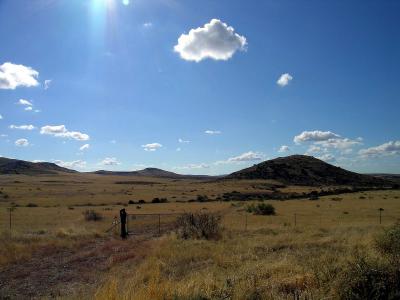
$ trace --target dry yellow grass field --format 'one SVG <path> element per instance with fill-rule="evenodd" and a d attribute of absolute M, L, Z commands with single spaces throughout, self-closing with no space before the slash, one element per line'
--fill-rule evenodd
<path fill-rule="evenodd" d="M 1 191 L 9 197 L 0 201 L 0 226 L 2 233 L 0 241 L 0 268 L 10 271 L 10 267 L 28 268 L 40 253 L 46 253 L 56 261 L 58 256 L 54 253 L 63 253 L 64 257 L 82 257 L 92 262 L 99 266 L 75 271 L 87 274 L 83 278 L 97 278 L 93 281 L 78 278 L 73 285 L 66 282 L 48 287 L 52 292 L 57 291 L 60 298 L 133 299 L 294 299 L 309 299 L 336 298 L 341 276 L 341 271 L 358 251 L 372 257 L 378 257 L 373 245 L 375 236 L 381 233 L 384 228 L 393 224 L 400 219 L 400 190 L 370 191 L 321 197 L 317 200 L 269 200 L 263 202 L 272 204 L 276 210 L 276 216 L 259 216 L 246 212 L 246 206 L 257 201 L 180 202 L 194 199 L 199 195 L 218 196 L 225 192 L 256 190 L 266 182 L 260 181 L 209 182 L 145 178 L 132 178 L 83 174 L 79 175 L 47 176 L 0 176 Z M 145 235 L 147 230 L 157 234 L 158 216 L 144 216 L 148 214 L 161 214 L 161 227 L 172 223 L 176 217 L 163 215 L 197 211 L 217 213 L 222 216 L 222 238 L 216 241 L 200 240 L 182 240 L 173 232 L 163 231 L 161 235 Z M 105 233 L 122 207 L 136 218 L 129 218 L 129 228 L 134 234 L 126 242 L 120 241 L 113 230 L 109 233 Z M 129 200 L 144 200 L 148 202 L 155 197 L 167 197 L 170 203 L 128 205 Z M 103 216 L 102 220 L 95 222 L 84 221 L 83 212 L 88 209 L 94 210 Z M 12 213 L 12 230 L 9 232 L 9 213 L 7 209 L 12 203 L 18 205 Z M 13 287 L 8 284 L 0 287 L 6 295 L 12 294 Z M 302 191 L 311 191 L 310 187 L 285 187 Z M 44 289 L 39 296 L 51 297 Z M 379 208 L 383 208 L 381 225 L 379 218 Z M 128 184 L 115 184 L 119 181 L 132 181 Z M 38 207 L 26 207 L 31 202 Z M 22 276 L 22 282 L 31 278 Z M 71 268 L 77 267 L 71 261 Z"/>

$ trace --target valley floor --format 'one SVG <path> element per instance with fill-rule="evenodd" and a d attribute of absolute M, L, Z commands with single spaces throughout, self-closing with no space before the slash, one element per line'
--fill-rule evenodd
<path fill-rule="evenodd" d="M 178 196 L 183 194 L 192 200 L 196 194 L 216 195 L 223 191 L 244 190 L 265 187 L 266 182 L 218 183 L 163 181 L 154 185 L 153 195 L 150 184 L 131 183 L 128 188 L 116 182 L 119 178 L 104 178 L 102 184 L 81 183 L 92 179 L 74 178 L 75 183 L 63 184 L 45 179 L 20 176 L 0 178 L 2 193 L 10 196 L 0 199 L 0 298 L 22 299 L 27 298 L 106 299 L 342 299 L 346 283 L 357 277 L 353 272 L 353 264 L 360 261 L 375 268 L 388 264 L 376 247 L 376 239 L 388 228 L 400 220 L 400 190 L 372 191 L 321 197 L 315 200 L 262 201 L 274 205 L 276 216 L 260 216 L 246 212 L 247 205 L 260 201 L 180 202 Z M 222 216 L 222 231 L 218 240 L 183 240 L 172 230 L 177 214 L 185 212 L 215 213 Z M 129 227 L 133 235 L 123 242 L 113 230 L 105 234 L 122 206 L 130 213 Z M 150 198 L 168 196 L 169 203 L 128 204 L 128 199 Z M 86 221 L 82 214 L 87 210 L 93 210 L 103 218 L 98 221 Z M 9 231 L 10 203 L 18 204 L 11 214 L 12 227 Z M 136 195 L 126 195 L 127 192 L 138 191 Z M 299 189 L 299 187 L 286 187 L 286 189 Z"/>

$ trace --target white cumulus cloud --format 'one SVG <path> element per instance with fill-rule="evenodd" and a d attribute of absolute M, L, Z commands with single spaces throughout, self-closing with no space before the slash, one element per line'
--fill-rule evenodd
<path fill-rule="evenodd" d="M 249 151 L 234 157 L 229 158 L 226 160 L 222 161 L 218 161 L 215 163 L 216 165 L 223 164 L 239 163 L 244 162 L 260 161 L 264 159 L 265 155 L 262 153 L 255 152 L 251 151 Z"/>
<path fill-rule="evenodd" d="M 278 151 L 278 152 L 283 153 L 290 151 L 290 148 L 286 145 L 282 145 Z"/>
<path fill-rule="evenodd" d="M 145 151 L 155 151 L 163 146 L 159 143 L 150 143 L 148 144 L 142 145 L 142 147 L 143 147 Z"/>
<path fill-rule="evenodd" d="M 10 125 L 9 128 L 12 129 L 27 130 L 34 130 L 36 127 L 32 125 Z"/>
<path fill-rule="evenodd" d="M 9 62 L 7 62 L 0 65 L 0 89 L 10 89 L 14 90 L 16 88 L 20 86 L 29 87 L 36 86 L 40 83 L 37 80 L 39 73 L 35 70 L 27 66 L 14 64 Z"/>
<path fill-rule="evenodd" d="M 15 141 L 15 145 L 19 147 L 25 147 L 29 146 L 29 141 L 27 139 L 21 138 L 23 139 L 19 139 Z"/>
<path fill-rule="evenodd" d="M 334 138 L 340 138 L 340 136 L 330 131 L 322 131 L 317 130 L 313 131 L 304 131 L 300 134 L 294 137 L 294 142 L 297 144 L 310 141 L 310 142 L 325 141 Z"/>
<path fill-rule="evenodd" d="M 283 87 L 288 85 L 289 83 L 293 78 L 289 73 L 286 73 L 282 74 L 279 78 L 276 83 L 280 86 Z"/>
<path fill-rule="evenodd" d="M 371 147 L 366 149 L 360 149 L 359 154 L 363 157 L 376 157 L 381 156 L 396 155 L 400 154 L 400 141 L 390 141 L 388 142 L 375 147 Z"/>
<path fill-rule="evenodd" d="M 185 60 L 199 62 L 204 59 L 209 58 L 216 60 L 227 60 L 231 58 L 237 50 L 244 51 L 246 48 L 247 42 L 245 37 L 236 33 L 233 27 L 229 26 L 218 19 L 213 19 L 202 27 L 191 29 L 188 34 L 183 34 L 179 37 L 177 45 L 174 46 L 174 51 L 180 54 L 180 57 Z"/>
<path fill-rule="evenodd" d="M 89 140 L 90 139 L 89 135 L 76 131 L 70 131 L 64 126 L 66 125 L 53 125 L 55 126 L 49 125 L 48 125 L 41 127 L 41 129 L 40 134 L 51 135 L 57 137 L 68 138 L 83 141 Z"/>

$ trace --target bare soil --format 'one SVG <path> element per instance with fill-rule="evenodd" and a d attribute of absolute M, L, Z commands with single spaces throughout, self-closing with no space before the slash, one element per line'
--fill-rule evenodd
<path fill-rule="evenodd" d="M 65 297 L 70 298 L 88 298 L 105 279 L 111 268 L 115 268 L 134 265 L 142 260 L 152 247 L 153 241 L 144 237 L 130 237 L 124 241 L 114 238 L 99 238 L 83 242 L 82 246 L 71 249 L 50 249 L 46 247 L 34 253 L 31 259 L 10 265 L 0 270 L 0 299 L 29 299 Z"/>

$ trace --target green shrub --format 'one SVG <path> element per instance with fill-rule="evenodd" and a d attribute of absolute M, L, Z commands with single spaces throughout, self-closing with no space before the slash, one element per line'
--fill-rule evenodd
<path fill-rule="evenodd" d="M 246 211 L 250 213 L 253 213 L 257 215 L 275 215 L 275 208 L 270 204 L 260 203 L 256 205 L 253 204 L 248 206 L 247 205 Z"/>
<path fill-rule="evenodd" d="M 220 217 L 210 213 L 185 213 L 177 218 L 176 224 L 177 228 L 177 232 L 179 237 L 185 239 L 200 239 L 215 240 L 220 238 L 222 229 L 221 224 L 220 226 L 221 221 Z"/>

